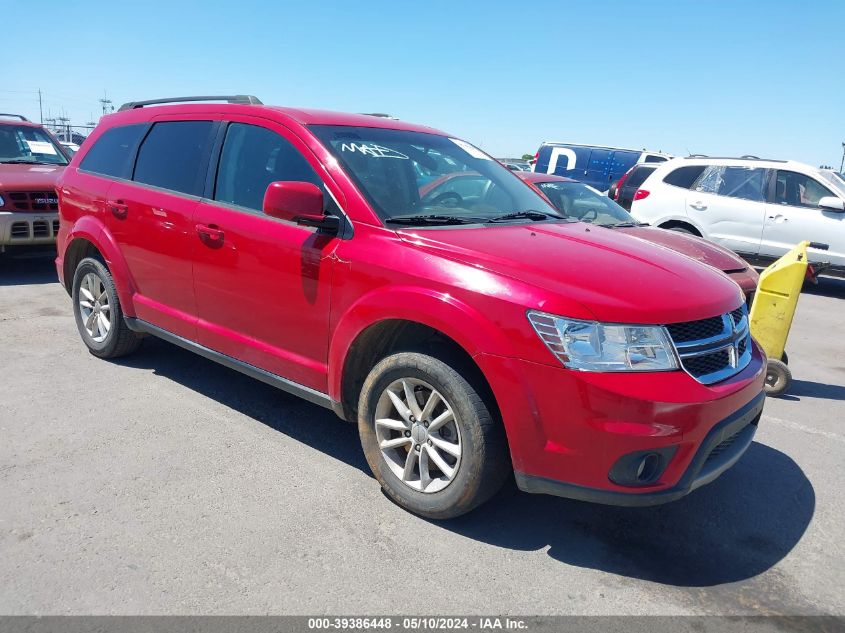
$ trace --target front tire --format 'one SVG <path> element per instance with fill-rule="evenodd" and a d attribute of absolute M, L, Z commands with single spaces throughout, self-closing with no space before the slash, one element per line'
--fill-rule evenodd
<path fill-rule="evenodd" d="M 467 513 L 493 496 L 511 473 L 504 430 L 500 422 L 495 419 L 476 388 L 451 366 L 436 358 L 422 353 L 404 352 L 391 355 L 378 363 L 367 377 L 360 395 L 358 424 L 361 443 L 370 468 L 385 492 L 395 503 L 416 514 L 433 519 L 447 519 Z"/>
<path fill-rule="evenodd" d="M 134 352 L 141 343 L 142 336 L 130 330 L 125 321 L 113 279 L 108 269 L 102 261 L 93 257 L 86 257 L 80 261 L 74 275 L 72 289 L 73 310 L 78 330 L 83 341 L 93 355 L 102 358 L 117 358 Z"/>

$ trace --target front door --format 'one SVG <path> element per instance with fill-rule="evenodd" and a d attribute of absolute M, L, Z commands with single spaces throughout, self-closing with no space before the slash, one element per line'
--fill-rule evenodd
<path fill-rule="evenodd" d="M 764 192 L 768 174 L 766 169 L 741 166 L 709 165 L 702 173 L 690 189 L 686 199 L 687 215 L 699 226 L 703 227 L 708 238 L 738 253 L 756 256 L 759 250 L 764 215 L 766 209 Z"/>
<path fill-rule="evenodd" d="M 303 155 L 310 151 L 283 126 L 246 117 L 228 124 L 217 169 L 216 183 L 210 200 L 202 200 L 195 213 L 194 281 L 199 318 L 198 339 L 202 345 L 300 384 L 323 392 L 327 391 L 328 334 L 333 254 L 340 240 L 308 228 L 264 215 L 262 210 L 264 193 L 272 181 L 309 181 L 328 191 L 315 169 L 323 170 L 312 156 L 313 166 Z"/>
<path fill-rule="evenodd" d="M 815 252 L 810 261 L 828 261 L 836 267 L 845 267 L 845 213 L 819 208 L 818 203 L 821 198 L 829 196 L 839 197 L 827 187 L 808 175 L 786 170 L 777 170 L 772 200 L 768 205 L 764 224 L 760 255 L 778 258 L 804 240 L 829 244 L 828 252 Z"/>

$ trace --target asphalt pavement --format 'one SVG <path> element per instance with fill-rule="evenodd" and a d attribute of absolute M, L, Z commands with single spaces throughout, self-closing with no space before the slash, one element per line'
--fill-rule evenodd
<path fill-rule="evenodd" d="M 512 484 L 477 512 L 448 522 L 430 522 L 404 512 L 386 499 L 368 470 L 354 428 L 330 412 L 161 341 L 149 338 L 136 355 L 113 363 L 90 356 L 78 337 L 68 296 L 57 282 L 50 257 L 0 258 L 0 614 L 845 614 L 843 491 L 845 479 L 845 281 L 825 280 L 802 296 L 787 350 L 795 380 L 787 396 L 768 400 L 755 442 L 740 462 L 716 482 L 675 503 L 654 508 L 617 508 L 520 493 Z"/>

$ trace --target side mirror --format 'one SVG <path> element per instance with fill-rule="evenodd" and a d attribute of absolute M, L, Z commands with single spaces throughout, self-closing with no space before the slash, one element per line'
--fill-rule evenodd
<path fill-rule="evenodd" d="M 327 232 L 337 233 L 340 226 L 340 221 L 338 217 L 324 214 L 323 208 L 324 204 L 322 191 L 314 183 L 295 181 L 278 181 L 270 183 L 266 191 L 263 200 L 263 212 L 269 216 L 307 226 L 317 227 Z"/>
<path fill-rule="evenodd" d="M 845 212 L 845 201 L 835 196 L 824 196 L 818 202 L 819 209 L 820 208 L 827 211 Z"/>

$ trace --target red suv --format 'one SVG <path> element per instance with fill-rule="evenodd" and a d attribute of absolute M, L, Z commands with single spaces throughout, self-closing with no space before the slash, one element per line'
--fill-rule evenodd
<path fill-rule="evenodd" d="M 70 160 L 60 143 L 42 125 L 30 122 L 24 116 L 0 113 L 0 252 L 11 246 L 24 246 L 54 243 L 58 229 L 58 203 L 55 187 L 56 179 Z"/>
<path fill-rule="evenodd" d="M 673 500 L 714 479 L 739 459 L 752 440 L 763 406 L 764 356 L 750 337 L 744 298 L 736 284 L 713 268 L 626 234 L 565 218 L 537 192 L 473 145 L 432 129 L 382 117 L 263 106 L 255 97 L 190 98 L 129 103 L 103 120 L 61 178 L 57 274 L 71 295 L 80 336 L 94 355 L 110 359 L 136 350 L 144 333 L 154 335 L 331 409 L 358 426 L 363 450 L 375 476 L 393 501 L 422 516 L 445 519 L 469 511 L 493 495 L 513 471 L 520 489 L 611 504 L 650 505 Z M 464 172 L 479 174 L 478 183 L 443 177 Z M 216 99 L 224 104 L 159 104 Z"/>

